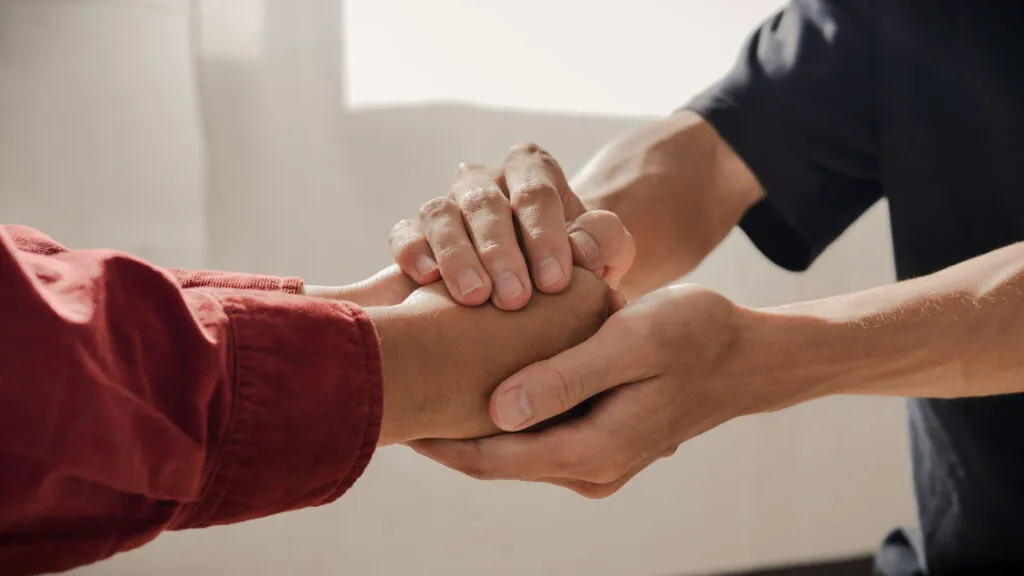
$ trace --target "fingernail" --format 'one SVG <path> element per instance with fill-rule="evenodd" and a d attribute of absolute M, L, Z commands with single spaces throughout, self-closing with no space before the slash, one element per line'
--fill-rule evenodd
<path fill-rule="evenodd" d="M 590 234 L 581 230 L 570 233 L 570 236 L 581 253 L 585 261 L 584 263 L 589 267 L 593 267 L 600 257 L 600 252 L 595 240 Z"/>
<path fill-rule="evenodd" d="M 436 270 L 438 266 L 434 259 L 425 254 L 422 254 L 417 258 L 415 267 L 418 273 L 423 276 L 429 275 Z"/>
<path fill-rule="evenodd" d="M 474 269 L 466 269 L 459 273 L 457 284 L 459 290 L 462 296 L 465 296 L 475 291 L 483 286 L 483 281 Z"/>
<path fill-rule="evenodd" d="M 509 302 L 520 296 L 524 292 L 524 287 L 517 276 L 512 272 L 505 272 L 499 277 L 496 288 L 499 298 L 504 301 Z"/>
<path fill-rule="evenodd" d="M 552 257 L 547 257 L 540 261 L 538 268 L 538 281 L 541 287 L 546 287 L 551 286 L 561 281 L 564 275 L 562 268 L 556 259 Z"/>
<path fill-rule="evenodd" d="M 517 386 L 500 394 L 496 401 L 495 409 L 499 424 L 504 430 L 518 430 L 531 418 L 533 413 L 526 395 L 521 386 Z"/>

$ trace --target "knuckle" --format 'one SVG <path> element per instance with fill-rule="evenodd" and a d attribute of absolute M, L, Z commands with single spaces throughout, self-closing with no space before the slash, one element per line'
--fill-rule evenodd
<path fill-rule="evenodd" d="M 539 181 L 532 181 L 524 184 L 516 191 L 511 204 L 516 208 L 539 205 L 540 204 L 556 202 L 561 203 L 556 189 L 551 184 Z"/>
<path fill-rule="evenodd" d="M 624 248 L 628 248 L 625 243 L 629 234 L 618 215 L 604 211 L 588 211 L 576 219 L 569 228 L 570 233 L 578 231 L 583 231 L 589 234 L 602 252 L 621 252 Z"/>
<path fill-rule="evenodd" d="M 594 500 L 607 498 L 617 492 L 619 487 L 613 484 L 604 484 L 586 483 L 579 486 L 575 491 L 583 497 Z"/>
<path fill-rule="evenodd" d="M 541 252 L 556 251 L 561 248 L 560 243 L 564 243 L 565 248 L 569 247 L 567 236 L 564 236 L 564 231 L 554 230 L 540 221 L 536 214 L 527 214 L 518 217 L 520 238 L 526 248 L 536 247 Z M 558 233 L 562 231 L 562 237 Z"/>
<path fill-rule="evenodd" d="M 609 211 L 603 210 L 590 210 L 582 215 L 577 219 L 577 223 L 582 226 L 591 226 L 600 229 L 605 229 L 617 231 L 624 230 L 624 226 L 619 215 Z"/>
<path fill-rule="evenodd" d="M 564 176 L 564 172 L 559 163 L 551 154 L 544 150 L 540 150 L 539 155 L 542 162 L 545 166 L 547 170 L 553 173 L 558 173 Z"/>
<path fill-rule="evenodd" d="M 461 196 L 460 203 L 465 213 L 484 212 L 493 214 L 507 211 L 509 204 L 507 198 L 498 190 L 494 188 L 476 186 Z"/>
<path fill-rule="evenodd" d="M 617 470 L 607 463 L 604 463 L 589 470 L 585 479 L 590 482 L 596 484 L 608 484 L 616 481 L 620 476 Z"/>
<path fill-rule="evenodd" d="M 424 237 L 419 234 L 403 234 L 402 233 L 389 235 L 389 247 L 396 262 L 398 262 L 402 265 L 411 264 L 419 253 L 427 250 L 429 245 Z"/>
<path fill-rule="evenodd" d="M 557 160 L 544 148 L 533 142 L 525 142 L 514 145 L 510 148 L 506 158 L 506 164 L 513 161 L 520 162 L 539 163 L 546 172 L 562 175 L 564 174 Z"/>
<path fill-rule="evenodd" d="M 470 464 L 465 466 L 462 470 L 463 473 L 471 478 L 478 480 L 491 480 L 495 478 L 495 476 L 489 468 L 479 464 Z"/>
<path fill-rule="evenodd" d="M 391 246 L 391 250 L 394 254 L 395 260 L 404 263 L 412 263 L 416 258 L 417 254 L 425 248 L 426 241 L 406 240 L 396 242 Z"/>
<path fill-rule="evenodd" d="M 616 213 L 609 210 L 599 209 L 595 209 L 587 212 L 591 217 L 601 221 L 605 221 L 613 223 L 621 224 L 621 217 Z"/>
<path fill-rule="evenodd" d="M 441 247 L 434 250 L 436 260 L 441 267 L 448 268 L 456 264 L 467 251 L 472 249 L 470 244 L 458 242 L 460 243 L 449 244 Z"/>
<path fill-rule="evenodd" d="M 473 449 L 470 456 L 463 459 L 460 463 L 459 470 L 466 475 L 472 478 L 480 480 L 490 480 L 496 477 L 494 468 L 488 464 L 488 459 L 483 456 L 483 452 L 479 444 L 473 443 Z"/>
<path fill-rule="evenodd" d="M 592 442 L 580 448 L 575 455 L 575 462 L 566 467 L 576 477 L 587 482 L 598 484 L 606 484 L 615 481 L 622 475 L 622 471 L 618 470 L 615 462 L 612 459 L 605 457 L 611 443 L 603 441 Z"/>
<path fill-rule="evenodd" d="M 449 217 L 458 214 L 460 211 L 458 204 L 448 197 L 438 197 L 430 200 L 423 204 L 420 210 L 419 215 L 421 221 L 428 221 L 443 217 Z"/>
<path fill-rule="evenodd" d="M 419 249 L 425 245 L 425 240 L 418 238 L 401 237 L 395 238 L 391 238 L 391 249 L 395 256 L 399 258 L 404 258 L 410 256 Z"/>
<path fill-rule="evenodd" d="M 388 234 L 392 237 L 400 233 L 413 227 L 414 223 L 411 219 L 404 219 L 397 222 L 392 228 Z"/>
<path fill-rule="evenodd" d="M 509 155 L 533 155 L 535 154 L 546 153 L 542 147 L 533 142 L 521 142 L 512 146 L 509 151 Z"/>
<path fill-rule="evenodd" d="M 478 255 L 483 263 L 489 267 L 497 267 L 498 264 L 512 262 L 510 251 L 504 244 L 497 242 L 488 242 L 480 245 L 477 251 Z M 500 268 L 507 268 L 510 266 L 503 266 Z"/>
<path fill-rule="evenodd" d="M 576 370 L 562 369 L 553 366 L 552 370 L 555 376 L 555 385 L 553 391 L 553 397 L 555 401 L 555 406 L 560 413 L 568 410 L 580 403 L 584 399 L 585 387 L 585 381 L 583 375 Z"/>
<path fill-rule="evenodd" d="M 460 178 L 472 174 L 483 172 L 487 172 L 488 168 L 484 164 L 461 162 L 456 168 L 454 172 L 455 178 Z"/>
<path fill-rule="evenodd" d="M 426 240 L 421 234 L 405 232 L 408 228 L 404 227 L 400 229 L 396 227 L 389 236 L 388 240 L 390 249 L 395 256 L 400 258 L 422 249 L 427 245 Z"/>

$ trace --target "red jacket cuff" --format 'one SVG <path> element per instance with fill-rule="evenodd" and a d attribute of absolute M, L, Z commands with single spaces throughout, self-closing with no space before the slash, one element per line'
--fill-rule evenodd
<path fill-rule="evenodd" d="M 175 277 L 182 288 L 204 287 L 215 288 L 226 288 L 280 292 L 295 294 L 301 294 L 303 287 L 303 281 L 296 277 L 279 277 L 265 275 L 202 270 L 198 271 L 175 269 L 169 269 L 170 273 Z"/>
<path fill-rule="evenodd" d="M 364 311 L 353 304 L 270 292 L 210 291 L 218 296 L 230 318 L 232 343 L 235 352 L 233 413 L 199 503 L 186 509 L 174 526 L 183 528 L 235 522 L 308 506 L 328 503 L 340 497 L 364 471 L 375 449 L 379 437 L 383 403 L 382 373 L 379 343 L 372 323 Z"/>

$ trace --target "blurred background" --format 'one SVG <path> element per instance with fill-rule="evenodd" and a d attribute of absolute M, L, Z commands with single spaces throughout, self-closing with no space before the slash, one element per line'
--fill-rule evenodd
<path fill-rule="evenodd" d="M 536 140 L 573 172 L 608 139 L 681 105 L 730 67 L 746 34 L 778 5 L 780 0 L 514 0 L 0 0 L 0 219 L 35 226 L 71 247 L 118 247 L 162 265 L 298 275 L 317 285 L 360 280 L 389 263 L 386 236 L 395 221 L 415 214 L 422 201 L 446 192 L 452 171 L 462 161 L 496 163 L 516 141 Z M 473 482 L 399 447 L 382 449 L 352 491 L 336 504 L 236 526 L 164 535 L 145 548 L 75 572 L 77 576 L 216 574 L 661 575 L 705 574 L 858 556 L 869 552 L 892 526 L 914 521 L 902 402 L 894 399 L 832 398 L 780 413 L 737 420 L 683 446 L 674 458 L 654 465 L 611 499 L 591 502 L 554 486 Z M 710 285 L 746 305 L 768 305 L 829 295 L 893 281 L 886 206 L 880 203 L 803 275 L 786 274 L 763 259 L 740 233 L 733 234 L 688 280 Z"/>

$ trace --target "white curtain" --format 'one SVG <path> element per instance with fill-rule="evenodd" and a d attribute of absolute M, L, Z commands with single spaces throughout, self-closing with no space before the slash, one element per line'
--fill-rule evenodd
<path fill-rule="evenodd" d="M 521 2 L 349 0 L 6 0 L 0 4 L 0 220 L 36 225 L 72 246 L 116 246 L 163 264 L 301 275 L 314 283 L 341 283 L 364 277 L 387 263 L 386 234 L 395 220 L 413 214 L 423 200 L 445 192 L 452 169 L 461 161 L 496 162 L 511 143 L 535 139 L 573 171 L 605 140 L 679 104 L 729 64 L 746 30 L 773 6 L 768 0 L 710 3 L 691 0 Z M 473 482 L 398 447 L 381 450 L 357 486 L 337 504 L 237 526 L 166 535 L 150 546 L 75 573 L 85 575 L 276 574 L 687 574 L 867 552 L 891 525 L 913 521 L 901 404 L 893 400 L 836 398 L 781 413 L 732 422 L 684 446 L 673 459 L 657 464 L 611 500 L 589 502 L 550 486 Z M 892 276 L 885 208 L 881 205 L 831 249 L 810 273 L 797 277 L 772 268 L 739 234 L 732 236 L 689 280 L 709 284 L 745 304 L 762 305 L 815 297 L 887 282 Z M 537 87 L 521 84 L 532 75 L 547 74 Z"/>

